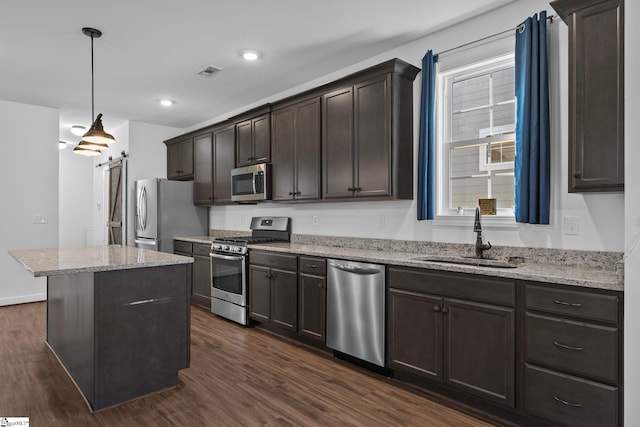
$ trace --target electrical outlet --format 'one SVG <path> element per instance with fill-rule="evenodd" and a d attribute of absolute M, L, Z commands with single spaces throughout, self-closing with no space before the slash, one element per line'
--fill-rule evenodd
<path fill-rule="evenodd" d="M 572 216 L 564 216 L 564 234 L 567 235 L 579 235 L 580 233 L 579 221 L 578 217 Z"/>
<path fill-rule="evenodd" d="M 317 215 L 313 215 L 312 220 L 312 222 L 313 226 L 318 226 L 318 217 Z"/>
<path fill-rule="evenodd" d="M 33 223 L 36 224 L 48 224 L 48 217 L 45 215 L 36 215 L 35 214 Z"/>

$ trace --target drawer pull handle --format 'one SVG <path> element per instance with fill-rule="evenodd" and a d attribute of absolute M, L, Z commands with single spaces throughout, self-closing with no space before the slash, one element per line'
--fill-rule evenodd
<path fill-rule="evenodd" d="M 313 268 L 313 269 L 317 268 L 317 266 L 312 264 L 307 264 L 306 267 L 309 268 Z"/>
<path fill-rule="evenodd" d="M 581 347 L 575 347 L 562 344 L 555 341 L 552 343 L 557 347 L 569 350 L 577 351 L 581 351 L 584 349 Z"/>
<path fill-rule="evenodd" d="M 578 407 L 576 408 L 582 407 L 582 404 L 574 402 L 570 402 L 563 399 L 555 395 L 552 397 L 558 402 L 564 405 L 574 407 Z"/>
<path fill-rule="evenodd" d="M 572 303 L 556 300 L 554 300 L 554 303 L 560 305 L 574 307 L 580 307 L 583 305 L 580 303 Z"/>

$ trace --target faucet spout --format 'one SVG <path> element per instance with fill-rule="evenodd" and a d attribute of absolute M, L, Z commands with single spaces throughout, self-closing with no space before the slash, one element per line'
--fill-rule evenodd
<path fill-rule="evenodd" d="M 473 231 L 477 233 L 477 236 L 475 246 L 475 254 L 476 258 L 484 258 L 484 251 L 489 249 L 492 247 L 490 243 L 484 244 L 482 238 L 482 232 L 481 221 L 480 208 L 476 206 L 475 215 L 474 227 Z"/>
<path fill-rule="evenodd" d="M 475 213 L 474 229 L 472 230 L 475 232 L 481 233 L 482 232 L 481 225 L 481 219 L 480 210 L 479 206 L 476 206 Z"/>

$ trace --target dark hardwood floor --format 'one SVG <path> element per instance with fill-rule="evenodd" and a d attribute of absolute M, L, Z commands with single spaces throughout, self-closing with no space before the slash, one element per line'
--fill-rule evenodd
<path fill-rule="evenodd" d="M 45 344 L 45 302 L 0 307 L 0 416 L 29 416 L 31 426 L 257 426 L 268 425 L 291 426 L 487 426 L 487 424 L 397 386 L 380 376 L 363 372 L 325 354 L 279 338 L 257 328 L 244 328 L 217 317 L 199 307 L 192 306 L 192 342 L 191 367 L 180 372 L 180 383 L 176 388 L 91 414 L 81 396 Z"/>

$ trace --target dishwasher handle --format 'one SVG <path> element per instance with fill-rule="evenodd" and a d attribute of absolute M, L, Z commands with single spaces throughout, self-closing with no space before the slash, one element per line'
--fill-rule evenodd
<path fill-rule="evenodd" d="M 355 274 L 364 275 L 370 275 L 382 273 L 380 268 L 371 268 L 356 266 L 348 264 L 344 264 L 330 261 L 328 266 L 336 268 L 340 270 Z"/>

